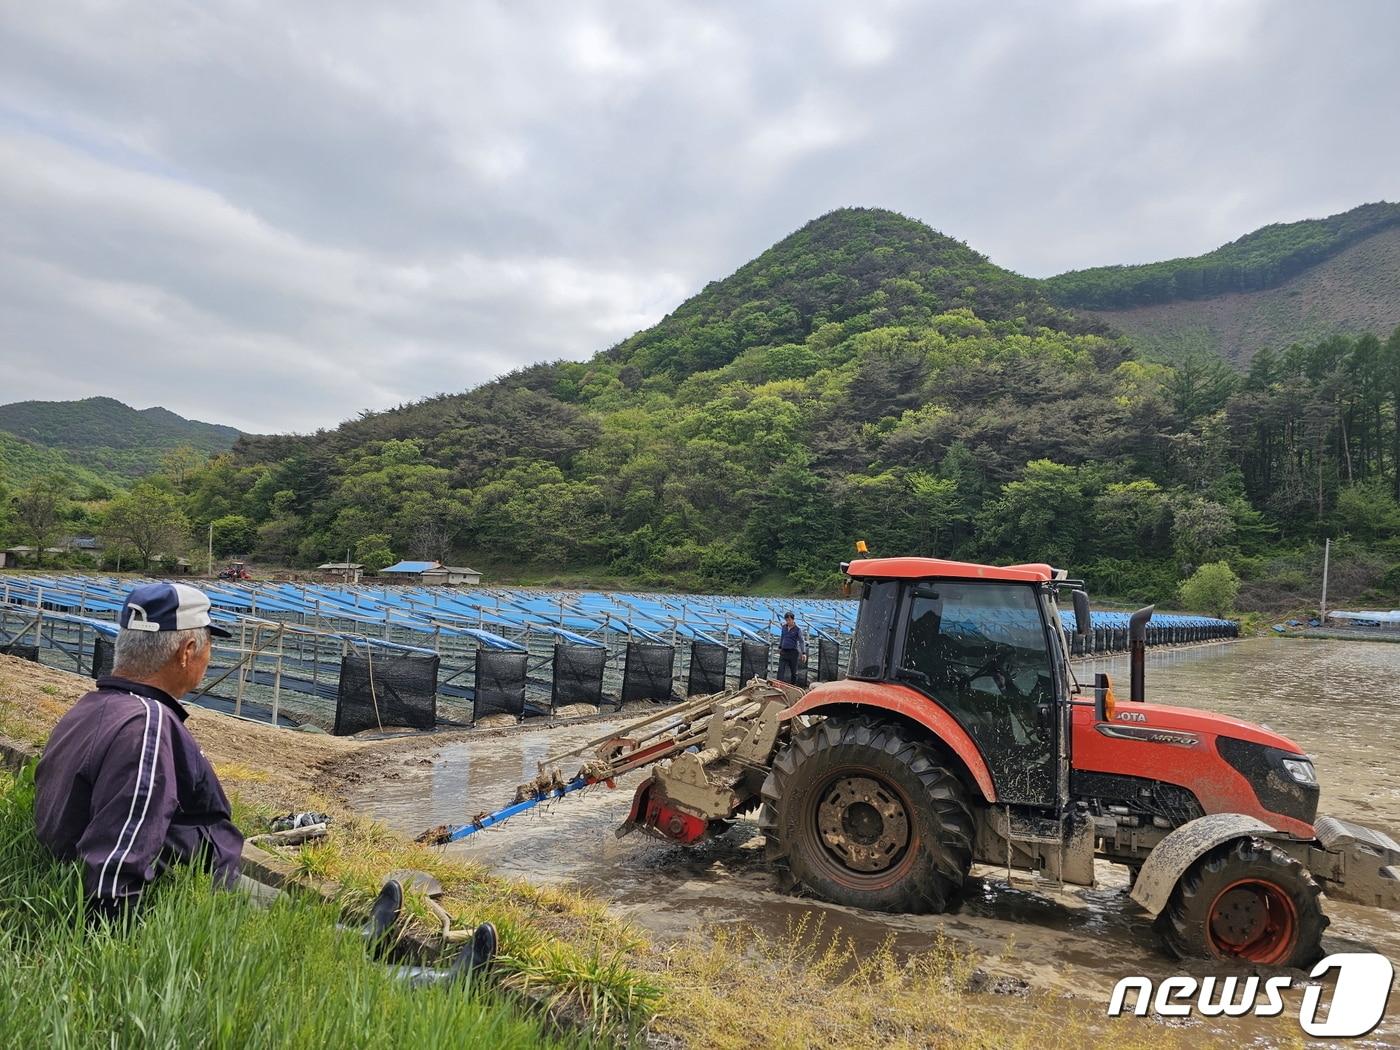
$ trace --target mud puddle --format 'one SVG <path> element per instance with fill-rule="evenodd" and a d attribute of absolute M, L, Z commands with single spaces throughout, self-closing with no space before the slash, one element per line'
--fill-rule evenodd
<path fill-rule="evenodd" d="M 1049 890 L 1023 875 L 1008 885 L 1004 871 L 979 867 L 958 912 L 937 916 L 886 915 L 795 898 L 777 892 L 762 857 L 762 841 L 752 820 L 740 820 L 725 836 L 689 849 L 634 834 L 618 840 L 613 833 L 627 815 L 633 791 L 643 772 L 623 777 L 615 791 L 600 787 L 553 803 L 447 848 L 503 874 L 539 882 L 571 882 L 612 902 L 614 911 L 665 941 L 709 925 L 743 925 L 777 938 L 802 921 L 820 921 L 865 951 L 891 941 L 896 952 L 924 952 L 940 934 L 977 953 L 985 970 L 1013 988 L 1026 987 L 1075 998 L 1100 1011 L 1122 976 L 1224 973 L 1220 967 L 1181 965 L 1164 956 L 1149 922 L 1126 897 L 1126 870 L 1100 861 L 1094 889 Z M 1289 639 L 1260 639 L 1149 654 L 1148 696 L 1158 702 L 1204 707 L 1270 725 L 1313 753 L 1323 787 L 1321 811 L 1400 834 L 1400 646 Z M 442 746 L 424 766 L 423 753 L 405 754 L 385 779 L 356 786 L 350 804 L 408 834 L 441 823 L 457 823 L 510 802 L 516 785 L 533 777 L 541 759 L 584 743 L 629 719 L 520 732 Z M 1400 961 L 1400 923 L 1394 915 L 1328 900 L 1327 951 L 1377 951 Z M 1267 1046 L 1300 1041 L 1295 994 L 1279 1019 L 1237 1018 L 1198 1022 L 1240 1044 Z M 1346 1045 L 1400 1046 L 1400 1006 L 1394 1002 L 1378 1030 Z M 1126 682 L 1127 660 L 1110 659 L 1079 664 L 1082 680 L 1103 669 Z"/>

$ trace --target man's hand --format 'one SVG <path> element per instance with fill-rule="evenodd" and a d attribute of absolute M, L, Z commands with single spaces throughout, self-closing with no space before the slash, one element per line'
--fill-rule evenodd
<path fill-rule="evenodd" d="M 808 655 L 804 653 L 799 655 L 798 662 L 800 666 L 805 666 L 808 661 Z"/>

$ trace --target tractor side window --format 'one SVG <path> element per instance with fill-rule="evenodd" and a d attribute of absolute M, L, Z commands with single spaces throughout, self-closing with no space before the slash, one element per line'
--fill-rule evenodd
<path fill-rule="evenodd" d="M 864 585 L 855 631 L 853 636 L 848 674 L 851 678 L 877 680 L 885 678 L 890 639 L 899 597 L 899 584 L 894 581 L 868 581 Z"/>
<path fill-rule="evenodd" d="M 914 592 L 901 662 L 901 679 L 932 696 L 960 721 L 989 756 L 1018 754 L 1022 762 L 1049 764 L 1053 740 L 1043 729 L 1039 706 L 1054 702 L 1053 670 L 1035 589 L 1024 585 L 938 581 Z"/>

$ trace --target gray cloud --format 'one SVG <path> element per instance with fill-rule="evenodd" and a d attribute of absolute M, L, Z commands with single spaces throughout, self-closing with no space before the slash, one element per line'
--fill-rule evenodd
<path fill-rule="evenodd" d="M 811 217 L 844 204 L 886 205 L 921 219 L 1027 274 L 1196 253 L 1271 221 L 1319 215 L 1400 193 L 1400 92 L 1390 71 L 1400 7 L 1382 0 L 1331 4 L 1086 0 L 1064 4 L 787 4 L 454 2 L 431 5 L 220 3 L 6 5 L 0 18 L 0 400 L 109 395 L 262 431 L 304 430 L 432 392 L 463 389 L 533 360 L 586 356 L 649 323 Z"/>

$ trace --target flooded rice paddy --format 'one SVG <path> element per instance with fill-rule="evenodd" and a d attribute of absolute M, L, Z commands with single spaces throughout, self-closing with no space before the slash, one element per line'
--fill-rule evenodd
<path fill-rule="evenodd" d="M 863 947 L 892 940 L 896 951 L 919 952 L 941 934 L 979 954 L 988 972 L 1046 991 L 1104 1005 L 1115 982 L 1127 974 L 1222 973 L 1218 966 L 1175 963 L 1163 954 L 1149 920 L 1126 898 L 1126 870 L 1100 861 L 1093 889 L 1049 890 L 1028 877 L 1008 885 L 1004 873 L 979 867 L 958 912 L 933 917 L 870 913 L 778 893 L 762 860 L 762 840 L 753 822 L 741 820 L 725 836 L 691 849 L 637 835 L 615 838 L 642 772 L 634 772 L 610 790 L 602 787 L 561 800 L 449 847 L 454 854 L 481 862 L 501 874 L 542 882 L 570 881 L 612 902 L 614 911 L 665 940 L 714 924 L 751 926 L 777 937 L 810 913 Z M 1150 701 L 1213 709 L 1267 725 L 1298 742 L 1315 760 L 1323 791 L 1320 811 L 1400 834 L 1400 644 L 1265 638 L 1148 653 L 1147 686 Z M 442 823 L 460 823 L 510 802 L 517 784 L 534 777 L 540 760 L 602 735 L 626 719 L 520 731 L 437 747 L 426 765 L 423 753 L 406 754 L 381 780 L 360 784 L 351 804 L 408 834 Z M 1324 943 L 1328 952 L 1373 950 L 1400 961 L 1400 924 L 1396 915 L 1328 900 L 1331 925 Z M 1230 1039 L 1259 1046 L 1299 1039 L 1295 1009 L 1274 1020 L 1236 1019 L 1207 1022 Z M 1378 1030 L 1351 1045 L 1400 1045 L 1400 1019 L 1395 1002 Z M 1081 680 L 1102 669 L 1126 682 L 1126 657 L 1078 663 Z"/>

